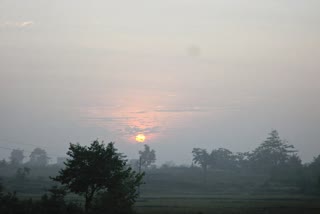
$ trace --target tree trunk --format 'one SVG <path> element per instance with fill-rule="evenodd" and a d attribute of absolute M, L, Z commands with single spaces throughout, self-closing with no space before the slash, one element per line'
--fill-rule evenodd
<path fill-rule="evenodd" d="M 88 213 L 89 209 L 89 205 L 90 206 L 88 201 L 86 197 L 85 204 L 85 213 Z"/>
<path fill-rule="evenodd" d="M 85 213 L 89 213 L 89 211 L 91 207 L 92 197 L 86 196 L 85 199 Z"/>
<path fill-rule="evenodd" d="M 205 185 L 207 182 L 207 166 L 204 166 L 203 169 L 203 181 Z"/>

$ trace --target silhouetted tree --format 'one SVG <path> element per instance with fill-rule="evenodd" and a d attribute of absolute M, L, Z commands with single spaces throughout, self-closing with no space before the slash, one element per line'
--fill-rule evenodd
<path fill-rule="evenodd" d="M 139 160 L 137 159 L 130 159 L 128 163 L 133 170 L 138 171 L 139 171 Z"/>
<path fill-rule="evenodd" d="M 288 168 L 299 169 L 304 165 L 302 165 L 302 161 L 301 158 L 296 154 L 294 154 L 290 156 L 287 161 L 286 164 Z"/>
<path fill-rule="evenodd" d="M 88 147 L 77 144 L 70 144 L 69 150 L 67 154 L 70 158 L 65 163 L 65 168 L 60 171 L 58 176 L 52 179 L 61 183 L 65 188 L 74 193 L 84 196 L 85 200 L 85 211 L 87 212 L 91 209 L 93 200 L 97 195 L 97 193 L 104 193 L 113 197 L 121 187 L 121 194 L 125 196 L 121 200 L 135 201 L 134 200 L 136 196 L 136 189 L 142 182 L 143 174 L 137 173 L 125 164 L 127 163 L 122 154 L 117 152 L 117 150 L 112 142 L 106 146 L 97 140 Z M 118 203 L 119 201 L 113 202 Z"/>
<path fill-rule="evenodd" d="M 310 163 L 309 167 L 315 171 L 315 172 L 319 172 L 320 174 L 320 155 L 316 156 L 318 157 L 314 157 L 313 161 Z"/>
<path fill-rule="evenodd" d="M 10 163 L 13 165 L 21 165 L 23 161 L 23 160 L 25 157 L 23 153 L 23 150 L 18 149 L 14 149 L 14 151 L 13 149 L 10 155 Z"/>
<path fill-rule="evenodd" d="M 35 166 L 46 166 L 48 163 L 49 157 L 47 155 L 46 151 L 43 149 L 39 148 L 35 148 L 30 155 L 30 157 L 29 164 Z"/>
<path fill-rule="evenodd" d="M 312 162 L 310 163 L 309 168 L 311 170 L 312 182 L 316 186 L 318 191 L 320 191 L 320 155 L 318 155 L 318 156 L 314 158 Z"/>
<path fill-rule="evenodd" d="M 145 144 L 144 146 L 144 150 L 143 151 L 139 151 L 140 158 L 139 162 L 140 161 L 141 166 L 145 168 L 145 169 L 149 167 L 153 163 L 155 163 L 156 159 L 156 157 L 155 150 L 151 150 L 149 146 Z"/>
<path fill-rule="evenodd" d="M 50 214 L 63 213 L 67 213 L 67 206 L 68 206 L 64 199 L 67 193 L 67 192 L 64 188 L 60 188 L 56 186 L 54 186 L 48 190 L 49 194 L 46 194 L 42 196 L 41 200 L 41 204 L 44 209 L 45 213 Z"/>
<path fill-rule="evenodd" d="M 22 167 L 24 168 L 18 168 L 16 174 L 16 178 L 19 180 L 25 180 L 25 179 L 30 173 L 31 169 L 27 167 Z"/>
<path fill-rule="evenodd" d="M 274 129 L 269 135 L 269 137 L 257 148 L 251 153 L 250 160 L 252 162 L 254 169 L 260 171 L 265 172 L 269 172 L 269 173 L 273 170 L 279 167 L 284 165 L 289 159 L 291 155 L 295 153 L 294 146 L 288 144 L 284 141 L 280 139 L 278 132 Z"/>
<path fill-rule="evenodd" d="M 142 183 L 140 178 L 137 180 L 136 175 L 129 172 L 127 178 L 123 179 L 115 180 L 114 184 L 109 187 L 107 191 L 103 191 L 98 195 L 97 199 L 94 204 L 95 213 L 99 213 L 104 214 L 104 213 L 115 214 L 127 214 L 132 213 L 132 208 L 139 193 L 136 188 Z"/>
<path fill-rule="evenodd" d="M 248 152 L 239 152 L 237 153 L 236 153 L 234 157 L 235 157 L 236 165 L 237 168 L 243 170 L 248 170 L 250 167 L 250 153 Z"/>
<path fill-rule="evenodd" d="M 1 179 L 0 182 L 0 199 L 3 193 L 3 189 L 4 190 L 3 186 L 1 182 Z"/>
<path fill-rule="evenodd" d="M 6 160 L 4 159 L 0 161 L 0 168 L 3 168 L 7 166 L 8 164 Z"/>
<path fill-rule="evenodd" d="M 205 183 L 206 181 L 207 173 L 207 169 L 210 164 L 212 161 L 211 157 L 207 152 L 205 149 L 198 148 L 194 148 L 192 151 L 193 157 L 193 162 L 200 165 L 203 171 L 203 179 Z"/>
<path fill-rule="evenodd" d="M 236 167 L 235 158 L 235 157 L 231 151 L 227 149 L 222 148 L 218 148 L 220 149 L 213 150 L 210 155 L 210 165 L 212 168 L 221 169 L 233 169 Z"/>

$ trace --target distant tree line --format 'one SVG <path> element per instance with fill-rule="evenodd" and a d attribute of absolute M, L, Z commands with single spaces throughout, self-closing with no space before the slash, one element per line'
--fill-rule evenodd
<path fill-rule="evenodd" d="M 297 150 L 285 140 L 281 139 L 277 131 L 273 130 L 263 142 L 250 152 L 241 152 L 235 153 L 225 148 L 216 148 L 211 151 L 203 148 L 196 148 L 192 149 L 193 161 L 192 165 L 178 166 L 170 160 L 158 168 L 155 164 L 157 152 L 148 145 L 144 145 L 142 150 L 138 152 L 138 159 L 127 161 L 124 155 L 118 152 L 113 143 L 105 144 L 96 140 L 88 146 L 82 146 L 78 144 L 71 144 L 67 153 L 68 157 L 64 162 L 64 166 L 48 164 L 49 157 L 44 149 L 36 148 L 30 155 L 28 161 L 24 162 L 24 152 L 18 149 L 12 150 L 9 161 L 4 160 L 0 161 L 0 185 L 0 208 L 0 213 L 29 213 L 20 211 L 24 208 L 32 213 L 127 213 L 133 212 L 133 206 L 140 192 L 144 194 L 182 194 L 186 192 L 199 194 L 218 193 L 245 193 L 252 194 L 280 192 L 284 193 L 320 195 L 320 155 L 316 157 L 309 163 L 302 163 Z M 19 193 L 43 194 L 41 200 L 36 201 L 19 199 Z M 80 201 L 70 201 L 65 198 L 72 193 L 79 196 Z M 43 188 L 49 189 L 44 195 Z"/>
<path fill-rule="evenodd" d="M 286 182 L 291 182 L 303 189 L 313 188 L 311 190 L 319 190 L 320 184 L 320 155 L 317 157 L 310 163 L 303 164 L 293 145 L 288 144 L 288 142 L 280 138 L 279 133 L 274 129 L 269 135 L 267 139 L 263 142 L 255 149 L 252 152 L 234 153 L 229 150 L 224 148 L 214 149 L 209 153 L 206 149 L 198 148 L 194 148 L 192 151 L 194 163 L 202 168 L 203 174 L 203 181 L 207 183 L 207 170 L 231 170 L 246 173 L 251 173 L 267 175 L 269 176 L 268 183 L 269 181 Z"/>
<path fill-rule="evenodd" d="M 35 148 L 31 153 L 29 157 L 29 160 L 25 163 L 23 163 L 24 160 L 26 156 L 24 155 L 24 151 L 20 149 L 13 149 L 10 155 L 9 160 L 9 164 L 16 166 L 22 165 L 23 164 L 31 166 L 45 166 L 47 165 L 50 158 L 48 157 L 47 153 L 44 149 L 40 148 Z M 4 162 L 5 161 L 2 161 L 2 165 Z"/>

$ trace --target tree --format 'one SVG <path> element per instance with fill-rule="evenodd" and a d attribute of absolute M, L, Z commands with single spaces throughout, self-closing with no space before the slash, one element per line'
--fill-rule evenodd
<path fill-rule="evenodd" d="M 30 173 L 31 169 L 27 167 L 22 167 L 24 168 L 18 168 L 16 174 L 16 178 L 21 181 L 25 180 L 26 178 Z"/>
<path fill-rule="evenodd" d="M 237 152 L 235 155 L 236 166 L 237 168 L 242 170 L 246 170 L 250 169 L 250 155 L 252 155 L 248 152 Z"/>
<path fill-rule="evenodd" d="M 145 144 L 144 147 L 144 151 L 139 151 L 140 159 L 140 165 L 146 169 L 147 168 L 153 163 L 155 163 L 156 159 L 156 157 L 155 150 L 151 150 L 149 146 Z"/>
<path fill-rule="evenodd" d="M 10 157 L 10 161 L 12 165 L 21 165 L 23 161 L 23 160 L 25 157 L 23 153 L 24 153 L 24 151 L 19 149 L 15 149 L 13 150 L 12 151 Z"/>
<path fill-rule="evenodd" d="M 204 149 L 199 148 L 195 148 L 192 150 L 193 158 L 193 162 L 200 165 L 203 171 L 203 179 L 206 184 L 207 170 L 207 169 L 210 164 L 212 160 L 210 156 L 206 150 Z"/>
<path fill-rule="evenodd" d="M 136 171 L 139 171 L 139 166 L 140 168 L 139 164 L 139 160 L 137 159 L 132 159 L 128 161 L 128 163 L 131 168 Z"/>
<path fill-rule="evenodd" d="M 137 173 L 127 166 L 127 161 L 121 153 L 118 153 L 112 142 L 106 145 L 96 140 L 89 147 L 71 143 L 67 154 L 69 157 L 65 163 L 65 168 L 59 171 L 59 175 L 53 178 L 52 179 L 61 183 L 65 188 L 71 192 L 84 196 L 85 200 L 85 208 L 86 214 L 91 209 L 93 200 L 97 195 L 99 193 L 104 193 L 109 195 L 113 195 L 119 190 L 124 191 L 123 195 L 125 195 L 124 200 L 134 201 L 137 196 L 136 189 L 142 183 L 143 173 Z"/>
<path fill-rule="evenodd" d="M 320 155 L 318 155 L 318 156 L 314 158 L 312 162 L 310 164 L 308 168 L 311 170 L 311 174 L 314 180 L 313 183 L 315 183 L 315 187 L 316 186 L 319 192 L 320 188 Z"/>
<path fill-rule="evenodd" d="M 6 160 L 4 159 L 0 161 L 0 168 L 3 168 L 7 166 L 8 164 Z"/>
<path fill-rule="evenodd" d="M 220 148 L 212 151 L 210 155 L 210 159 L 211 167 L 218 169 L 234 169 L 236 166 L 236 158 L 230 150 L 222 148 Z"/>
<path fill-rule="evenodd" d="M 42 212 L 48 214 L 65 213 L 69 213 L 68 210 L 68 205 L 65 200 L 65 195 L 66 197 L 67 192 L 64 188 L 60 188 L 56 186 L 54 186 L 48 190 L 48 193 L 44 194 L 41 199 L 40 203 L 43 208 Z M 81 210 L 77 210 L 78 212 L 76 213 L 82 213 Z"/>
<path fill-rule="evenodd" d="M 128 175 L 128 179 L 119 180 L 112 185 L 107 191 L 103 191 L 96 200 L 94 205 L 94 209 L 95 213 L 99 213 L 104 214 L 104 213 L 113 214 L 128 214 L 132 212 L 132 207 L 135 202 L 135 200 L 138 196 L 139 192 L 136 187 L 138 187 L 141 183 L 141 179 L 135 179 L 133 175 Z"/>
<path fill-rule="evenodd" d="M 279 167 L 284 165 L 296 151 L 294 149 L 293 151 L 294 147 L 293 145 L 289 145 L 286 141 L 280 139 L 278 132 L 274 129 L 269 135 L 269 137 L 257 148 L 251 153 L 250 157 L 250 161 L 252 162 L 254 169 L 259 170 L 257 171 L 269 172 L 269 173 L 273 170 L 279 168 Z"/>
<path fill-rule="evenodd" d="M 0 182 L 0 200 L 4 189 L 2 183 Z M 0 180 L 1 181 L 1 180 Z"/>
<path fill-rule="evenodd" d="M 43 149 L 39 148 L 35 148 L 30 155 L 30 159 L 29 164 L 35 166 L 46 166 L 48 163 L 49 157 L 47 155 L 46 151 Z"/>
<path fill-rule="evenodd" d="M 288 159 L 286 163 L 286 166 L 289 168 L 295 169 L 299 169 L 303 167 L 301 158 L 296 154 L 292 154 L 294 155 L 291 155 Z"/>

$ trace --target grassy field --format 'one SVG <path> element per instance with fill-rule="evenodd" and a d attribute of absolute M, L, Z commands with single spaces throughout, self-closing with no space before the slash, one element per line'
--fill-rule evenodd
<path fill-rule="evenodd" d="M 142 195 L 137 201 L 135 205 L 135 209 L 138 214 L 219 214 L 320 214 L 320 197 L 303 196 L 295 195 L 254 195 L 256 196 L 248 195 L 197 195 L 191 194 L 189 195 Z M 83 203 L 83 198 L 75 195 L 70 195 L 65 199 L 78 203 Z M 18 196 L 22 199 L 32 198 L 36 200 L 40 199 L 41 195 L 23 194 Z"/>
<path fill-rule="evenodd" d="M 256 213 L 271 214 L 320 214 L 320 198 L 316 198 L 299 196 L 290 197 L 292 196 L 253 196 L 203 196 L 199 195 L 197 196 L 169 196 L 171 197 L 160 196 L 156 197 L 148 196 L 141 197 L 136 203 L 135 208 L 138 213 L 145 214 L 153 213 L 158 214 L 172 213 L 173 214 L 203 214 L 207 213 L 228 214 L 252 214 Z"/>

